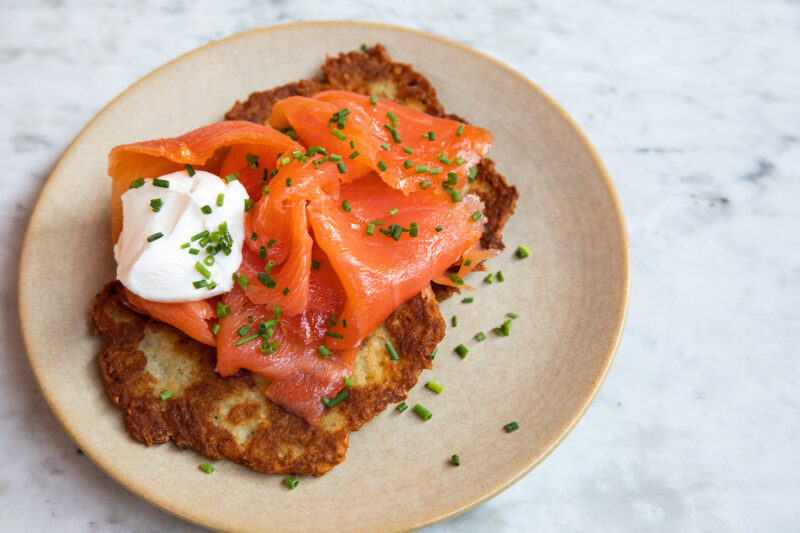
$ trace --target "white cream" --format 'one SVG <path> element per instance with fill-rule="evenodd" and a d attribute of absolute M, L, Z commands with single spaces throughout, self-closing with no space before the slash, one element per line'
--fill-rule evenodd
<path fill-rule="evenodd" d="M 155 187 L 151 179 L 146 180 L 144 185 L 130 189 L 122 195 L 123 228 L 114 250 L 117 267 L 117 277 L 127 289 L 145 299 L 161 302 L 175 302 L 199 300 L 230 291 L 233 286 L 232 276 L 241 265 L 244 236 L 244 204 L 248 196 L 244 187 L 237 181 L 226 184 L 219 176 L 203 171 L 196 171 L 192 178 L 184 170 L 159 177 L 169 183 L 169 188 Z M 198 255 L 189 254 L 190 248 L 180 248 L 193 237 L 203 231 L 216 232 L 224 221 L 233 240 L 230 256 L 220 251 L 213 256 L 213 264 L 209 265 L 208 253 L 198 244 L 199 240 L 191 241 L 191 248 L 201 250 Z M 206 287 L 196 289 L 193 282 L 205 279 L 195 266 L 198 261 L 210 272 L 209 284 L 215 281 L 216 285 L 211 291 Z M 153 199 L 160 199 L 164 203 L 157 213 L 150 204 Z M 223 206 L 217 206 L 218 194 L 224 194 Z M 164 235 L 149 243 L 147 238 L 158 233 Z M 204 206 L 211 206 L 211 214 L 205 214 L 200 210 Z"/>

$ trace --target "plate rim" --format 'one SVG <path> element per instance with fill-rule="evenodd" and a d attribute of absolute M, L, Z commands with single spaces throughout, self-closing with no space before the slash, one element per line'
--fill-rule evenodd
<path fill-rule="evenodd" d="M 29 303 L 23 296 L 23 286 L 27 284 L 27 251 L 31 238 L 31 227 L 53 183 L 52 178 L 58 171 L 74 147 L 86 134 L 98 119 L 127 95 L 152 77 L 189 57 L 221 44 L 283 29 L 318 26 L 346 25 L 405 33 L 431 40 L 456 48 L 489 62 L 525 84 L 547 102 L 576 135 L 599 171 L 613 208 L 621 244 L 621 302 L 614 321 L 614 342 L 605 355 L 605 363 L 595 385 L 578 410 L 573 414 L 569 423 L 543 454 L 514 476 L 503 480 L 467 505 L 443 510 L 433 519 L 411 525 L 411 531 L 442 522 L 471 510 L 501 493 L 519 481 L 545 460 L 567 437 L 584 416 L 600 391 L 616 358 L 624 331 L 630 302 L 630 245 L 626 222 L 618 194 L 608 171 L 599 154 L 577 122 L 564 110 L 560 104 L 534 82 L 514 68 L 488 54 L 447 37 L 413 28 L 380 22 L 342 19 L 330 20 L 299 21 L 258 27 L 215 40 L 183 53 L 150 71 L 127 87 L 98 111 L 69 143 L 50 172 L 38 196 L 28 220 L 18 265 L 18 281 L 17 285 L 18 309 L 25 354 L 43 398 L 63 429 L 76 444 L 81 445 L 67 423 L 62 410 L 52 401 L 47 387 L 43 385 L 29 349 L 30 324 L 25 320 Z M 146 492 L 136 490 L 119 479 L 114 472 L 97 462 L 90 453 L 85 455 L 104 473 L 129 492 L 169 514 L 205 528 L 211 526 L 156 501 Z M 397 529 L 384 529 L 391 532 Z"/>

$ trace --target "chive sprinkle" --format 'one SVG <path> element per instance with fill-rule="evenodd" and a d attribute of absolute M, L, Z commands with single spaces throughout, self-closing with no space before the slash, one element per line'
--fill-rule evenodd
<path fill-rule="evenodd" d="M 192 282 L 195 289 L 199 289 L 208 286 L 208 282 L 206 280 L 202 279 L 200 280 Z"/>
<path fill-rule="evenodd" d="M 215 259 L 213 255 L 207 255 L 203 260 L 204 264 L 207 266 L 211 266 L 215 263 Z"/>
<path fill-rule="evenodd" d="M 526 246 L 522 245 L 520 245 L 516 251 L 517 252 L 515 252 L 518 258 L 522 259 L 526 258 L 530 256 L 530 252 Z"/>
<path fill-rule="evenodd" d="M 415 173 L 427 173 L 428 171 L 428 167 L 424 165 L 418 165 L 414 167 Z"/>
<path fill-rule="evenodd" d="M 350 213 L 352 208 L 348 201 L 346 199 L 342 201 L 341 206 L 343 210 L 347 213 Z"/>
<path fill-rule="evenodd" d="M 373 96 L 371 96 L 369 100 L 369 104 L 373 106 L 376 106 L 378 101 L 377 97 Z"/>
<path fill-rule="evenodd" d="M 209 279 L 211 277 L 211 273 L 210 272 L 203 264 L 198 261 L 198 262 L 195 263 L 195 268 L 205 279 Z"/>
<path fill-rule="evenodd" d="M 504 426 L 503 427 L 506 432 L 509 433 L 516 431 L 519 427 L 518 423 L 514 421 L 509 423 Z"/>
<path fill-rule="evenodd" d="M 435 132 L 431 131 L 429 131 L 427 135 L 427 138 L 431 141 L 435 141 L 436 139 L 436 137 Z"/>
<path fill-rule="evenodd" d="M 494 280 L 494 273 L 490 273 L 484 278 L 484 282 L 488 284 L 492 284 Z"/>
<path fill-rule="evenodd" d="M 216 200 L 216 205 L 219 207 L 223 206 L 224 202 L 224 193 L 219 193 Z"/>
<path fill-rule="evenodd" d="M 464 284 L 464 281 L 458 274 L 454 273 L 450 273 L 448 277 L 456 286 L 460 286 Z"/>
<path fill-rule="evenodd" d="M 477 221 L 483 216 L 481 211 L 478 210 L 471 215 L 471 218 L 475 221 Z"/>
<path fill-rule="evenodd" d="M 284 480 L 285 485 L 290 489 L 294 489 L 298 486 L 299 482 L 299 481 L 296 477 L 289 475 L 291 476 L 287 476 Z"/>
<path fill-rule="evenodd" d="M 152 242 L 161 238 L 164 235 L 160 232 L 148 236 L 146 240 L 149 242 Z"/>
<path fill-rule="evenodd" d="M 481 342 L 485 340 L 486 338 L 486 337 L 485 333 L 481 332 L 480 332 L 476 334 L 475 337 L 478 342 Z"/>
<path fill-rule="evenodd" d="M 162 401 L 165 401 L 171 397 L 171 392 L 169 389 L 165 389 L 165 390 L 161 392 L 159 396 Z"/>
<path fill-rule="evenodd" d="M 314 270 L 319 271 L 321 267 L 321 263 L 320 262 L 316 260 L 312 260 L 311 263 L 311 269 Z"/>
<path fill-rule="evenodd" d="M 240 346 L 254 340 L 261 336 L 257 333 L 246 337 L 245 337 L 233 343 L 233 346 Z"/>
<path fill-rule="evenodd" d="M 450 185 L 457 185 L 457 177 L 458 179 L 457 173 L 453 172 L 448 172 L 447 175 L 447 184 Z"/>
<path fill-rule="evenodd" d="M 439 225 L 435 227 L 435 231 L 437 232 L 441 232 L 443 230 L 443 226 Z"/>
<path fill-rule="evenodd" d="M 338 320 L 338 316 L 335 314 L 331 314 L 328 319 L 327 322 L 330 327 L 334 327 L 337 324 Z"/>
<path fill-rule="evenodd" d="M 432 175 L 436 175 L 440 173 L 441 171 L 441 169 L 437 168 L 430 168 L 429 170 L 429 174 Z"/>
<path fill-rule="evenodd" d="M 402 143 L 402 140 L 396 128 L 388 124 L 384 124 L 384 128 L 388 130 L 392 136 L 394 142 L 397 143 Z"/>
<path fill-rule="evenodd" d="M 413 148 L 412 148 L 408 146 L 404 146 L 404 152 L 409 154 L 413 154 L 414 152 Z"/>
<path fill-rule="evenodd" d="M 457 203 L 461 201 L 461 196 L 460 192 L 456 189 L 450 189 L 449 192 L 451 197 L 452 203 Z"/>
<path fill-rule="evenodd" d="M 329 400 L 326 396 L 323 396 L 321 400 L 323 404 L 330 408 L 333 407 L 348 397 L 349 395 L 348 391 L 343 391 L 335 397 Z"/>
<path fill-rule="evenodd" d="M 387 150 L 387 152 L 390 148 L 390 146 L 388 143 L 382 142 L 380 145 L 383 150 Z"/>
<path fill-rule="evenodd" d="M 246 156 L 246 160 L 249 167 L 253 170 L 258 170 L 259 164 L 258 162 L 260 157 L 251 153 L 247 153 Z"/>
<path fill-rule="evenodd" d="M 454 467 L 456 467 L 460 466 L 460 460 L 459 455 L 455 454 L 451 456 L 451 462 Z"/>
<path fill-rule="evenodd" d="M 237 330 L 237 334 L 241 337 L 243 337 L 247 335 L 251 330 L 251 329 L 248 325 L 244 324 Z"/>
<path fill-rule="evenodd" d="M 340 161 L 338 162 L 337 163 L 337 168 L 340 174 L 345 174 L 348 172 L 344 162 Z"/>
<path fill-rule="evenodd" d="M 273 289 L 276 287 L 277 283 L 275 280 L 265 273 L 257 273 L 257 278 L 265 287 L 269 289 Z"/>
<path fill-rule="evenodd" d="M 327 331 L 326 332 L 326 336 L 338 339 L 342 339 L 344 338 L 343 335 L 340 334 L 335 332 Z"/>
<path fill-rule="evenodd" d="M 383 161 L 378 161 L 377 165 L 380 170 L 382 171 L 386 171 L 387 167 L 386 163 Z"/>
<path fill-rule="evenodd" d="M 210 214 L 212 213 L 212 209 L 209 205 L 205 205 L 201 207 L 201 212 L 205 214 Z"/>
<path fill-rule="evenodd" d="M 150 205 L 153 211 L 158 213 L 163 205 L 163 201 L 159 198 L 158 198 L 150 200 Z"/>
<path fill-rule="evenodd" d="M 502 282 L 506 280 L 502 271 L 498 271 L 496 275 L 497 278 L 499 282 Z"/>
<path fill-rule="evenodd" d="M 464 130 L 464 124 L 460 124 L 456 132 L 457 137 L 458 136 L 461 136 Z"/>
<path fill-rule="evenodd" d="M 291 187 L 292 183 L 292 179 L 290 178 L 286 178 L 285 183 L 286 187 Z"/>
<path fill-rule="evenodd" d="M 459 156 L 454 159 L 454 162 L 460 165 L 464 164 L 466 161 L 464 158 Z"/>
<path fill-rule="evenodd" d="M 214 324 L 214 325 L 211 330 L 213 335 L 217 335 L 220 329 L 220 324 Z"/>
<path fill-rule="evenodd" d="M 474 168 L 471 168 L 468 174 L 468 178 L 469 182 L 470 182 L 474 181 L 477 175 L 477 167 L 472 167 Z"/>
<path fill-rule="evenodd" d="M 466 357 L 469 352 L 469 351 L 463 344 L 459 344 L 455 349 L 456 353 L 463 359 Z"/>
<path fill-rule="evenodd" d="M 193 177 L 195 175 L 195 171 L 193 167 L 189 164 L 188 163 L 184 165 L 184 167 L 189 177 Z"/>
<path fill-rule="evenodd" d="M 222 303 L 223 302 L 219 301 L 216 307 L 216 313 L 219 318 L 224 318 L 230 315 L 232 311 L 231 307 Z"/>
<path fill-rule="evenodd" d="M 442 163 L 446 165 L 450 165 L 451 161 L 446 157 L 444 153 L 440 153 L 438 154 L 437 155 L 437 159 Z"/>
<path fill-rule="evenodd" d="M 393 208 L 388 211 L 388 215 L 390 216 L 394 216 L 395 215 L 399 212 L 398 208 Z"/>
<path fill-rule="evenodd" d="M 431 381 L 427 382 L 426 387 L 437 394 L 441 394 L 443 390 L 443 386 L 435 382 Z"/>
<path fill-rule="evenodd" d="M 202 462 L 200 466 L 200 469 L 207 474 L 212 474 L 215 470 L 214 466 L 206 462 Z"/>
<path fill-rule="evenodd" d="M 366 234 L 369 235 L 374 235 L 375 229 L 375 224 L 373 223 L 368 223 L 366 229 Z"/>
<path fill-rule="evenodd" d="M 432 352 L 430 355 L 431 360 L 434 360 L 438 352 L 438 345 Z"/>
<path fill-rule="evenodd" d="M 420 404 L 416 404 L 414 408 L 414 412 L 421 418 L 426 421 L 432 417 L 432 413 L 430 411 Z"/>
<path fill-rule="evenodd" d="M 453 315 L 452 320 L 452 325 L 453 327 L 457 327 L 458 325 L 458 319 L 457 315 Z"/>
<path fill-rule="evenodd" d="M 157 178 L 152 181 L 153 186 L 164 188 L 169 188 L 169 181 L 163 179 Z"/>
<path fill-rule="evenodd" d="M 340 155 L 336 154 L 331 154 L 328 159 L 332 162 L 337 162 L 341 161 L 342 157 Z"/>
<path fill-rule="evenodd" d="M 475 300 L 474 299 L 473 297 L 468 297 L 463 299 L 462 298 L 462 303 L 471 303 Z"/>
<path fill-rule="evenodd" d="M 344 377 L 343 379 L 343 383 L 345 387 L 349 388 L 353 388 L 354 384 L 354 382 L 352 378 L 350 377 Z"/>
<path fill-rule="evenodd" d="M 259 251 L 259 255 L 261 259 L 266 259 L 267 255 L 267 250 L 265 246 L 260 246 Z"/>
<path fill-rule="evenodd" d="M 181 249 L 185 249 L 190 247 L 192 245 L 188 242 L 184 243 L 180 246 Z"/>
<path fill-rule="evenodd" d="M 330 131 L 334 136 L 343 141 L 346 140 L 347 136 L 342 132 L 338 129 L 334 129 Z"/>
<path fill-rule="evenodd" d="M 243 289 L 241 290 L 245 290 L 249 287 L 250 283 L 248 278 L 244 275 L 239 275 L 237 278 L 237 284 Z"/>
<path fill-rule="evenodd" d="M 267 272 L 271 272 L 275 265 L 276 264 L 274 260 L 270 259 L 266 264 L 264 268 L 264 271 Z"/>
<path fill-rule="evenodd" d="M 281 314 L 281 311 L 279 305 L 275 304 L 277 305 L 273 306 L 273 313 L 276 318 L 279 318 Z"/>
<path fill-rule="evenodd" d="M 431 182 L 428 180 L 422 180 L 424 181 L 420 182 L 420 188 L 424 190 L 430 187 L 431 186 Z"/>
<path fill-rule="evenodd" d="M 271 248 L 276 242 L 277 241 L 273 238 L 266 244 L 267 248 Z"/>
<path fill-rule="evenodd" d="M 244 211 L 245 213 L 249 211 L 254 206 L 254 202 L 249 198 L 245 198 L 244 201 Z"/>
<path fill-rule="evenodd" d="M 291 161 L 291 158 L 287 156 L 288 157 L 283 157 L 280 161 L 282 166 L 288 165 Z"/>
<path fill-rule="evenodd" d="M 398 360 L 399 356 L 396 350 L 391 342 L 387 342 L 386 341 L 385 346 L 389 353 L 392 360 Z"/>
<path fill-rule="evenodd" d="M 282 293 L 284 296 L 288 295 L 290 291 L 289 287 L 285 287 L 282 292 Z"/>
<path fill-rule="evenodd" d="M 412 222 L 409 226 L 409 231 L 410 237 L 414 238 L 418 236 L 418 225 L 416 222 Z"/>
<path fill-rule="evenodd" d="M 403 412 L 408 409 L 408 406 L 405 401 L 404 401 L 399 404 L 398 403 L 397 409 L 399 412 Z"/>
<path fill-rule="evenodd" d="M 507 316 L 513 319 L 519 318 L 518 317 L 518 315 L 512 312 L 509 312 L 508 314 L 507 312 Z"/>
<path fill-rule="evenodd" d="M 239 179 L 240 175 L 240 173 L 238 172 L 234 172 L 234 173 L 226 175 L 224 179 L 226 183 L 230 183 Z"/>
<path fill-rule="evenodd" d="M 404 161 L 403 166 L 407 169 L 408 169 L 414 166 L 412 161 L 409 159 L 408 159 Z"/>
<path fill-rule="evenodd" d="M 129 186 L 130 189 L 137 188 L 141 187 L 145 182 L 144 178 L 140 177 L 132 181 L 131 182 Z"/>
<path fill-rule="evenodd" d="M 354 159 L 355 158 L 359 155 L 360 155 L 360 152 L 356 150 L 357 151 L 352 152 L 349 156 L 350 159 Z"/>

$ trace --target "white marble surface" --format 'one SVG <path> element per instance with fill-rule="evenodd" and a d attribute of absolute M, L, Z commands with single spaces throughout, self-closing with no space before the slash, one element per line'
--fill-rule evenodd
<path fill-rule="evenodd" d="M 246 29 L 294 20 L 345 18 L 382 21 L 423 29 L 463 42 L 514 66 L 554 96 L 586 130 L 612 174 L 627 216 L 632 250 L 632 297 L 626 333 L 613 370 L 589 413 L 555 453 L 523 480 L 488 503 L 429 531 L 797 531 L 800 527 L 800 357 L 800 64 L 800 4 L 795 0 L 540 1 L 455 2 L 405 1 L 388 8 L 384 2 L 299 2 L 139 1 L 126 3 L 0 0 L 0 231 L 0 328 L 0 531 L 200 531 L 130 495 L 80 454 L 41 399 L 25 357 L 16 314 L 17 265 L 22 234 L 37 196 L 58 157 L 87 121 L 121 90 L 157 66 L 197 46 Z"/>

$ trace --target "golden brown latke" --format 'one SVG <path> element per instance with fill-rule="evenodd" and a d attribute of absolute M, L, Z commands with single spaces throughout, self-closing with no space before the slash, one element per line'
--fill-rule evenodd
<path fill-rule="evenodd" d="M 354 383 L 348 398 L 326 412 L 319 424 L 313 426 L 271 402 L 263 393 L 266 381 L 246 370 L 224 379 L 215 372 L 216 349 L 193 340 L 172 327 L 131 310 L 125 303 L 123 290 L 118 281 L 104 287 L 91 311 L 96 329 L 107 341 L 100 358 L 102 372 L 114 403 L 126 410 L 128 428 L 134 439 L 149 445 L 173 439 L 179 447 L 193 449 L 213 459 L 228 458 L 262 472 L 322 475 L 345 459 L 349 432 L 357 430 L 389 404 L 404 399 L 423 369 L 432 368 L 430 354 L 444 336 L 445 325 L 432 292 L 427 288 L 397 310 L 365 340 L 358 353 L 352 376 Z M 393 362 L 385 347 L 387 341 L 393 343 L 401 359 Z M 161 401 L 160 394 L 170 390 L 170 397 Z"/>
<path fill-rule="evenodd" d="M 410 65 L 394 62 L 380 43 L 362 52 L 340 53 L 336 58 L 328 57 L 321 68 L 321 76 L 315 79 L 301 80 L 265 91 L 252 93 L 244 103 L 237 101 L 224 117 L 228 120 L 244 120 L 266 125 L 271 117 L 272 107 L 276 102 L 289 96 L 312 96 L 318 92 L 332 89 L 345 90 L 398 101 L 435 116 L 468 123 L 465 119 L 453 114 L 446 114 L 436 95 L 436 91 L 426 78 L 412 69 Z M 484 157 L 479 164 L 475 180 L 467 185 L 464 192 L 478 194 L 486 206 L 483 212 L 487 220 L 481 240 L 483 249 L 491 248 L 504 249 L 502 230 L 509 217 L 513 214 L 518 194 L 516 187 L 507 184 L 504 177 L 496 171 L 494 161 Z M 432 284 L 433 290 L 440 301 L 461 290 L 454 287 Z"/>

